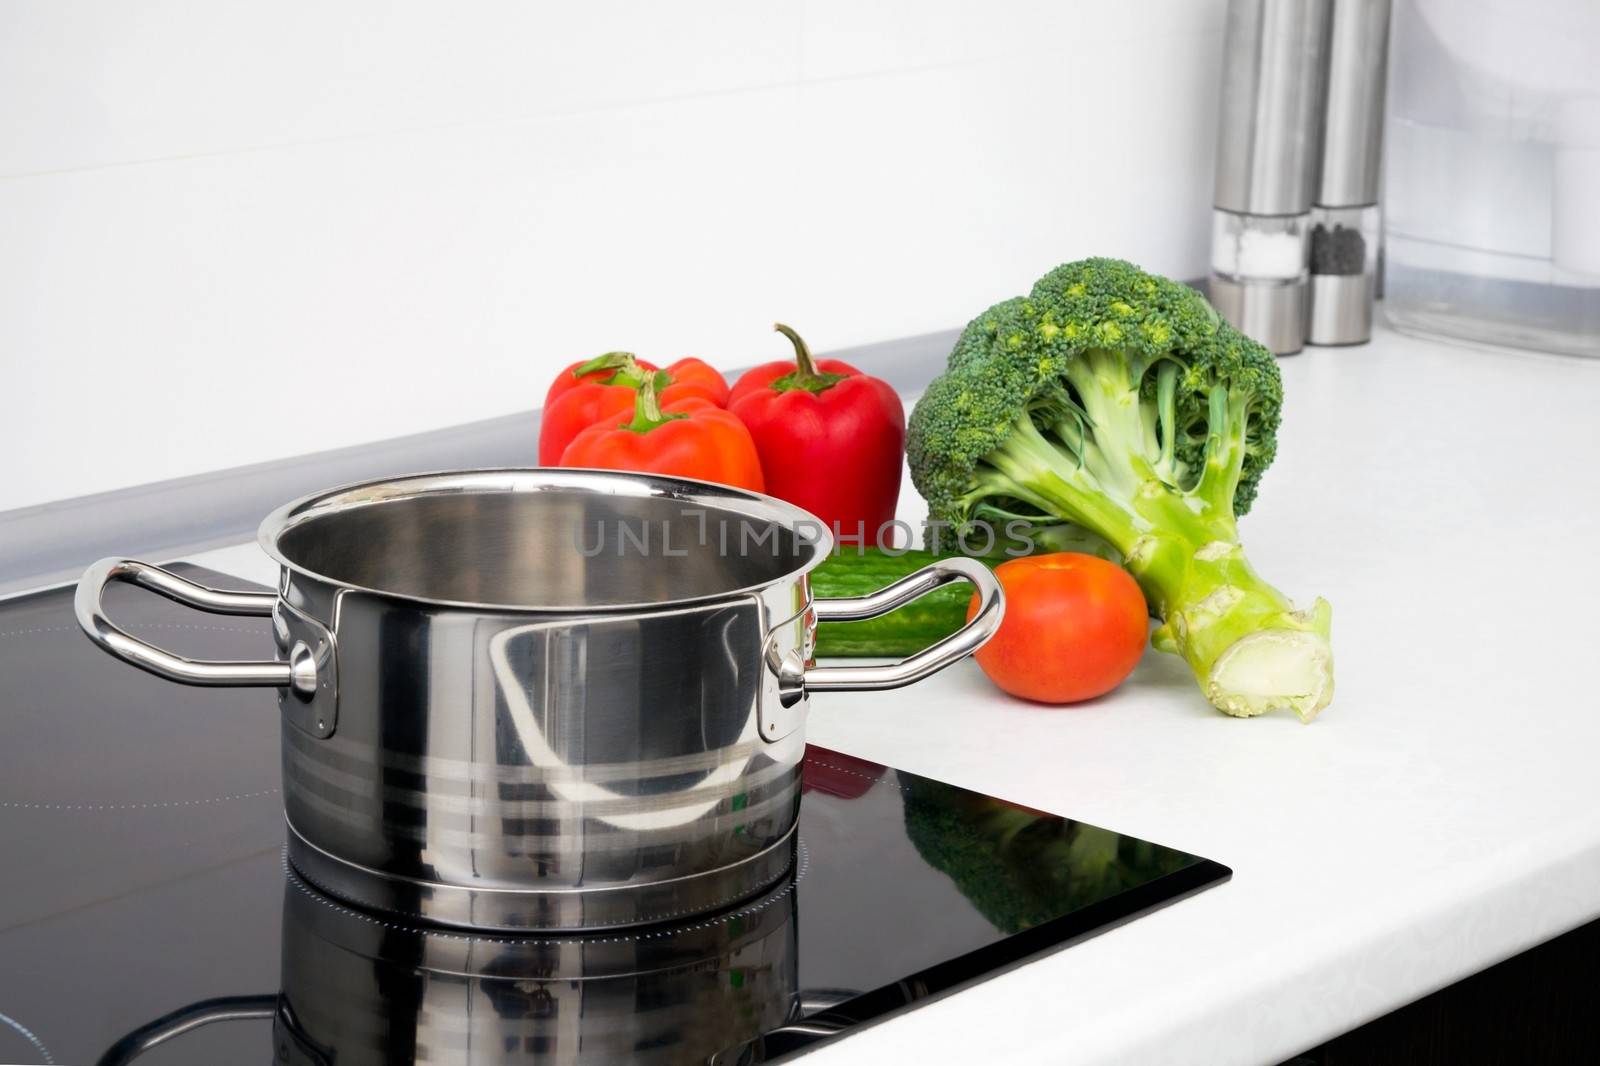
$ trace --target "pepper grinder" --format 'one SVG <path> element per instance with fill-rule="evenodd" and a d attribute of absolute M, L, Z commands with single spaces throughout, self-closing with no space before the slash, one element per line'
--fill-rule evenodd
<path fill-rule="evenodd" d="M 1332 0 L 1329 70 L 1320 179 L 1313 215 L 1308 342 L 1317 345 L 1359 344 L 1370 340 L 1376 291 L 1377 253 L 1380 237 L 1379 184 L 1391 0 Z"/>
<path fill-rule="evenodd" d="M 1301 351 L 1307 332 L 1311 213 L 1320 175 L 1321 129 L 1330 28 L 1331 0 L 1230 0 L 1227 17 L 1213 221 L 1211 301 L 1229 322 L 1279 355 Z"/>

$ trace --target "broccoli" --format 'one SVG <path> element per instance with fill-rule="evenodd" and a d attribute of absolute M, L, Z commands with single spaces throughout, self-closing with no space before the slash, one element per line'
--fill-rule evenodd
<path fill-rule="evenodd" d="M 1157 648 L 1183 656 L 1212 704 L 1230 715 L 1249 716 L 1288 707 L 1308 721 L 1331 700 L 1333 688 L 1329 604 L 1320 598 L 1302 612 L 1254 572 L 1241 550 L 1236 520 L 1253 502 L 1261 475 L 1274 457 L 1283 392 L 1274 356 L 1227 324 L 1195 290 L 1118 260 L 1090 259 L 1060 266 L 1040 279 L 1028 296 L 998 303 L 968 325 L 950 356 L 947 371 L 931 383 L 908 420 L 908 456 L 914 483 L 930 505 L 930 518 L 964 528 L 976 523 L 1076 524 L 1106 540 L 1139 582 L 1160 625 L 1152 639 Z"/>

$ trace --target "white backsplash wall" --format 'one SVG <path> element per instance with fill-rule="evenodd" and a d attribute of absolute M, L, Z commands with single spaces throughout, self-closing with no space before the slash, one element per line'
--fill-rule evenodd
<path fill-rule="evenodd" d="M 618 347 L 663 360 L 694 353 L 728 367 L 788 354 L 771 321 L 787 320 L 822 350 L 955 327 L 1059 262 L 1089 254 L 1119 255 L 1182 278 L 1205 272 L 1224 0 L 758 0 L 443 4 L 76 0 L 0 0 L 0 510 L 426 430 L 537 407 L 552 373 L 568 361 Z"/>

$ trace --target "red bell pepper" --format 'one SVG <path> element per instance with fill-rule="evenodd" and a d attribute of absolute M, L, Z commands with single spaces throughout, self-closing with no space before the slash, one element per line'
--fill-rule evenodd
<path fill-rule="evenodd" d="M 730 392 L 728 384 L 720 372 L 702 360 L 691 356 L 676 361 L 663 368 L 669 379 L 669 384 L 661 393 L 661 403 L 670 404 L 682 396 L 698 395 L 718 407 L 725 407 L 729 400 Z"/>
<path fill-rule="evenodd" d="M 760 492 L 765 488 L 760 461 L 749 432 L 738 418 L 698 396 L 682 396 L 664 409 L 656 396 L 665 375 L 659 374 L 645 381 L 636 393 L 633 420 L 616 424 L 609 421 L 593 423 L 574 438 L 561 455 L 559 466 L 638 471 L 706 480 Z"/>
<path fill-rule="evenodd" d="M 546 410 L 564 393 L 584 384 L 637 388 L 643 380 L 658 368 L 628 352 L 617 351 L 571 364 L 556 376 L 547 392 L 545 403 Z"/>
<path fill-rule="evenodd" d="M 626 419 L 635 406 L 636 388 L 586 382 L 563 392 L 545 408 L 541 418 L 537 461 L 544 466 L 556 465 L 564 451 L 583 430 L 597 423 L 606 422 L 614 425 Z"/>
<path fill-rule="evenodd" d="M 906 419 L 899 395 L 886 383 L 836 359 L 814 360 L 805 342 L 790 328 L 779 323 L 774 329 L 788 337 L 795 347 L 796 360 L 767 363 L 745 372 L 732 389 L 728 407 L 748 426 L 761 459 L 768 492 L 813 513 L 845 542 L 876 546 L 895 516 L 901 481 Z"/>
<path fill-rule="evenodd" d="M 661 372 L 627 352 L 612 352 L 589 361 L 573 364 L 556 377 L 548 393 L 540 427 L 538 458 L 540 465 L 555 465 L 576 435 L 594 423 L 625 418 L 634 408 L 637 388 L 653 374 L 666 373 L 669 383 L 659 391 L 659 403 L 668 409 L 682 398 L 697 397 L 719 407 L 726 405 L 729 389 L 721 374 L 704 361 L 694 358 L 680 359 Z"/>

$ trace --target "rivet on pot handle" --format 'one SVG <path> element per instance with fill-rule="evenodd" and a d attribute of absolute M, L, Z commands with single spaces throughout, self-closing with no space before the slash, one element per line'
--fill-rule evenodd
<path fill-rule="evenodd" d="M 980 599 L 979 609 L 964 627 L 917 653 L 892 664 L 882 665 L 808 667 L 794 654 L 777 665 L 781 706 L 793 706 L 809 691 L 863 691 L 896 688 L 919 681 L 975 652 L 997 632 L 1005 609 L 1001 585 L 987 566 L 970 558 L 952 557 L 929 565 L 867 596 L 815 600 L 811 606 L 818 621 L 855 621 L 884 614 L 952 581 L 964 580 L 975 586 Z"/>
<path fill-rule="evenodd" d="M 104 588 L 113 581 L 127 581 L 180 603 L 210 613 L 271 617 L 277 604 L 277 594 L 215 590 L 142 561 L 109 557 L 90 565 L 77 586 L 74 611 L 85 634 L 105 651 L 133 665 L 166 679 L 190 685 L 230 687 L 246 686 L 287 687 L 303 699 L 315 694 L 318 683 L 317 655 L 304 641 L 293 644 L 288 661 L 205 661 L 189 659 L 132 636 L 108 620 L 102 601 Z"/>

